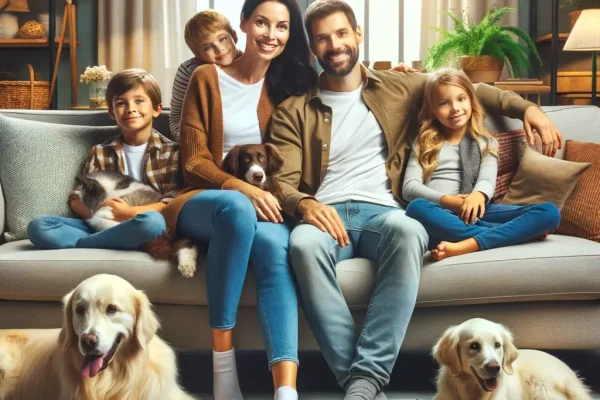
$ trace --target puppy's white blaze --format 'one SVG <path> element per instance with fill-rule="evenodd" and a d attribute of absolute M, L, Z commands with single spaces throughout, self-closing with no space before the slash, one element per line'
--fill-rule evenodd
<path fill-rule="evenodd" d="M 177 253 L 178 264 L 178 268 L 182 275 L 189 278 L 193 277 L 196 271 L 197 258 L 198 252 L 195 246 L 191 248 L 184 248 L 180 249 Z"/>
<path fill-rule="evenodd" d="M 263 168 L 257 164 L 253 164 L 246 173 L 245 176 L 246 181 L 254 185 L 258 185 L 262 186 L 266 181 L 266 174 Z M 255 181 L 254 177 L 252 176 L 257 172 L 262 172 L 262 178 L 260 182 Z"/>

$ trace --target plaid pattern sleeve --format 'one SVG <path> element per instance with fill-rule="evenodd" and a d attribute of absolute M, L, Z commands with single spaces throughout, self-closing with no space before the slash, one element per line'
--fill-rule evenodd
<path fill-rule="evenodd" d="M 144 180 L 153 187 L 164 195 L 163 202 L 168 203 L 176 196 L 181 189 L 181 181 L 179 151 L 179 143 L 170 140 L 154 129 L 150 139 L 145 162 L 145 173 Z"/>

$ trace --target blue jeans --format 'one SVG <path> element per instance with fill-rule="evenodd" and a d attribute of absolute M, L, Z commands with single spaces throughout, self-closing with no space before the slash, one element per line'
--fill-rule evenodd
<path fill-rule="evenodd" d="M 554 204 L 548 202 L 539 204 L 522 206 L 516 205 L 488 204 L 483 217 L 474 224 L 465 224 L 457 215 L 435 203 L 422 199 L 416 199 L 409 204 L 406 211 L 406 215 L 417 220 L 426 228 L 430 238 L 429 249 L 433 249 L 442 241 L 458 242 L 466 239 L 473 238 L 478 242 L 481 251 L 490 249 L 524 243 L 542 234 L 550 232 L 560 224 L 560 212 Z"/>
<path fill-rule="evenodd" d="M 96 233 L 81 219 L 53 216 L 44 216 L 33 219 L 28 225 L 28 237 L 35 246 L 42 249 L 90 248 L 124 250 L 136 250 L 149 241 L 164 233 L 166 229 L 166 223 L 161 213 L 154 211 L 139 214 L 134 218 L 123 222 L 113 227 Z"/>
<path fill-rule="evenodd" d="M 328 364 L 341 387 L 345 389 L 354 378 L 366 378 L 377 384 L 381 390 L 388 382 L 415 305 L 419 283 L 423 256 L 426 250 L 428 238 L 425 230 L 416 220 L 406 217 L 404 210 L 362 202 L 350 201 L 333 205 L 342 219 L 349 235 L 350 245 L 343 248 L 330 235 L 309 224 L 298 225 L 292 232 L 290 240 L 291 263 L 298 285 L 301 302 L 312 331 Z M 351 314 L 336 278 L 336 263 L 355 257 L 362 257 L 375 261 L 376 269 L 375 287 L 371 296 L 362 330 L 358 338 Z"/>
<path fill-rule="evenodd" d="M 258 315 L 269 362 L 269 366 L 281 361 L 292 361 L 298 363 L 297 349 L 298 345 L 298 305 L 296 291 L 288 260 L 288 247 L 290 228 L 284 223 L 257 222 L 256 212 L 250 200 L 238 191 L 208 190 L 198 194 L 186 202 L 178 217 L 177 230 L 178 235 L 203 243 L 208 243 L 206 288 L 209 310 L 209 321 L 211 328 L 223 330 L 232 329 L 235 325 L 237 311 L 248 266 L 254 268 L 257 286 Z"/>

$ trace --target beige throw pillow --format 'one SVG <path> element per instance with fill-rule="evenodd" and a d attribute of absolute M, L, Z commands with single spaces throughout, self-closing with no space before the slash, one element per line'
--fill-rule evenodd
<path fill-rule="evenodd" d="M 571 162 L 544 156 L 527 147 L 515 176 L 509 187 L 508 192 L 500 202 L 502 204 L 515 204 L 520 205 L 550 202 L 556 205 L 561 210 L 565 202 L 577 184 L 581 176 L 589 167 L 590 163 Z"/>

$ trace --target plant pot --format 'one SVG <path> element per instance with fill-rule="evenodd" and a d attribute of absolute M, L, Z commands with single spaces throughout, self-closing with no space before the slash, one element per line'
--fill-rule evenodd
<path fill-rule="evenodd" d="M 569 17 L 570 25 L 570 30 L 572 30 L 574 26 L 577 21 L 583 10 L 576 10 L 568 13 Z"/>
<path fill-rule="evenodd" d="M 107 108 L 106 95 L 106 91 L 108 82 L 90 82 L 89 87 L 89 108 Z"/>
<path fill-rule="evenodd" d="M 461 68 L 473 83 L 481 82 L 488 83 L 493 83 L 499 80 L 503 70 L 504 62 L 503 60 L 498 60 L 490 56 L 462 56 L 460 60 Z"/>

